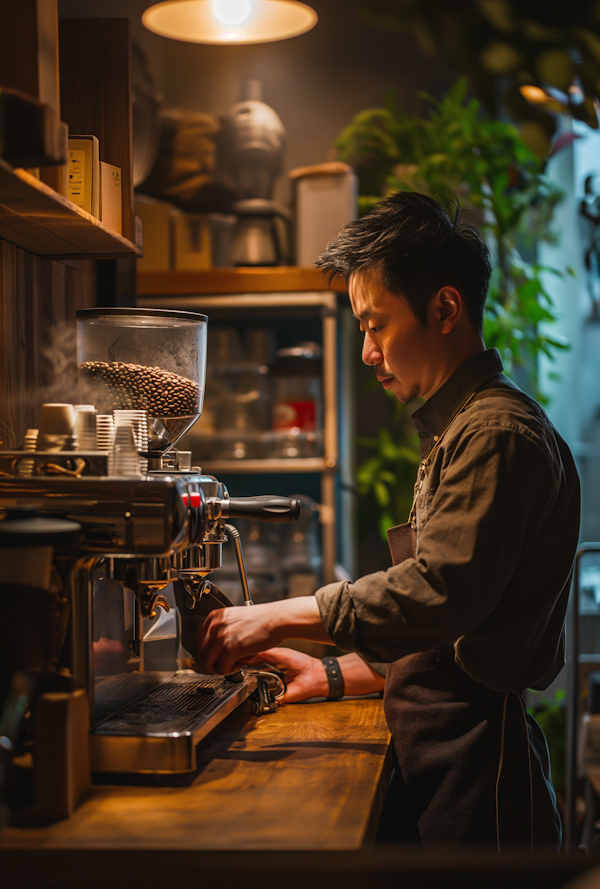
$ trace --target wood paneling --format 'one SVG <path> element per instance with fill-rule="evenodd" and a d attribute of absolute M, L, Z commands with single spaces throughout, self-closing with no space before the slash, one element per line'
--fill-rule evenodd
<path fill-rule="evenodd" d="M 20 90 L 53 107 L 59 114 L 58 60 L 57 53 L 58 19 L 57 0 L 20 0 L 11 3 L 5 1 L 0 4 L 0 85 Z"/>
<path fill-rule="evenodd" d="M 194 849 L 358 849 L 374 836 L 390 771 L 390 740 L 381 700 L 370 699 L 329 703 L 284 706 L 274 713 L 254 718 L 235 711 L 201 744 L 200 752 L 201 772 L 190 787 L 97 787 L 68 820 L 43 828 L 5 828 L 0 845 L 36 848 L 157 849 L 171 850 Z"/>
<path fill-rule="evenodd" d="M 347 286 L 343 279 L 337 278 L 330 284 L 327 279 L 318 269 L 294 267 L 262 267 L 256 268 L 247 267 L 243 268 L 219 268 L 203 271 L 191 271 L 183 270 L 138 272 L 137 295 L 204 295 L 258 293 L 329 291 L 346 292 Z"/>
<path fill-rule="evenodd" d="M 0 240 L 0 436 L 2 448 L 19 446 L 27 428 L 37 427 L 40 406 L 43 401 L 76 400 L 75 315 L 76 309 L 95 305 L 95 264 L 89 260 L 66 263 L 41 259 Z"/>
<path fill-rule="evenodd" d="M 121 168 L 122 180 L 122 234 L 127 239 L 133 242 L 132 126 L 129 19 L 85 19 L 59 20 L 59 45 L 61 114 L 71 133 L 81 135 L 95 135 L 99 140 L 100 160 Z"/>

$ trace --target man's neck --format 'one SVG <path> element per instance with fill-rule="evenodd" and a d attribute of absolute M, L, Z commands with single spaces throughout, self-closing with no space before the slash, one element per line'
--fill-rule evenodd
<path fill-rule="evenodd" d="M 434 395 L 453 375 L 459 368 L 469 360 L 479 354 L 485 351 L 485 345 L 481 336 L 477 335 L 476 337 L 471 337 L 460 344 L 461 348 L 457 349 L 453 348 L 449 350 L 439 363 L 427 392 L 422 396 L 426 401 Z"/>

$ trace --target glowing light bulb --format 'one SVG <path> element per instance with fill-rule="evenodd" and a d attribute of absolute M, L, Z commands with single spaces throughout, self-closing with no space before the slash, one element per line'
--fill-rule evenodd
<path fill-rule="evenodd" d="M 533 104 L 545 104 L 550 98 L 544 90 L 534 85 L 525 85 L 518 88 L 527 101 Z"/>
<path fill-rule="evenodd" d="M 211 5 L 213 14 L 218 21 L 225 25 L 238 25 L 247 19 L 251 11 L 251 4 L 250 0 L 213 0 Z"/>
<path fill-rule="evenodd" d="M 142 22 L 149 30 L 168 38 L 188 42 L 206 44 L 247 44 L 264 43 L 286 39 L 305 33 L 317 23 L 317 14 L 310 6 L 298 0 L 161 0 L 146 9 L 142 16 Z"/>

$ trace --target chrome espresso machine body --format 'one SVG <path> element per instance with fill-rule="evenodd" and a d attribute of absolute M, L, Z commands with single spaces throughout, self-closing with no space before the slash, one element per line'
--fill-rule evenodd
<path fill-rule="evenodd" d="M 99 320 L 104 343 L 91 360 L 78 332 L 78 367 L 93 361 L 109 367 L 97 393 L 87 386 L 87 400 L 105 413 L 110 404 L 145 410 L 149 437 L 141 456 L 152 468 L 129 477 L 109 473 L 112 455 L 104 451 L 0 452 L 0 509 L 27 507 L 42 515 L 69 518 L 82 526 L 78 541 L 67 550 L 55 549 L 53 571 L 70 602 L 69 628 L 60 661 L 70 670 L 74 685 L 88 689 L 91 718 L 91 763 L 93 773 L 186 773 L 196 769 L 196 744 L 236 707 L 250 699 L 256 713 L 275 709 L 283 685 L 278 675 L 253 669 L 229 677 L 203 675 L 193 671 L 196 634 L 210 610 L 231 604 L 209 577 L 221 565 L 221 548 L 229 539 L 235 548 L 246 605 L 251 605 L 239 535 L 230 521 L 238 516 L 277 522 L 296 520 L 300 511 L 299 501 L 281 497 L 231 498 L 222 483 L 197 469 L 180 470 L 174 443 L 201 413 L 206 355 L 206 316 L 156 310 L 100 310 L 83 313 L 85 322 Z M 171 415 L 168 395 L 155 391 L 159 371 L 174 376 L 181 371 L 177 333 L 181 322 L 187 339 L 185 356 L 187 388 L 179 402 L 185 406 L 186 416 Z M 110 377 L 111 365 L 133 367 L 143 382 L 132 391 L 129 381 L 122 391 Z M 145 354 L 149 335 L 156 348 L 152 364 Z M 181 388 L 166 378 L 174 395 Z M 152 371 L 144 384 L 143 372 Z"/>

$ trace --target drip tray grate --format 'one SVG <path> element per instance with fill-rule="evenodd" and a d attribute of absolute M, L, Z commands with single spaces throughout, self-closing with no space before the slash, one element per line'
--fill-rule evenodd
<path fill-rule="evenodd" d="M 150 673 L 121 675 L 104 679 L 96 685 L 96 734 L 162 736 L 177 734 L 192 734 L 226 703 L 239 694 L 240 686 L 226 681 L 221 677 L 200 675 L 189 671 L 177 673 Z"/>

